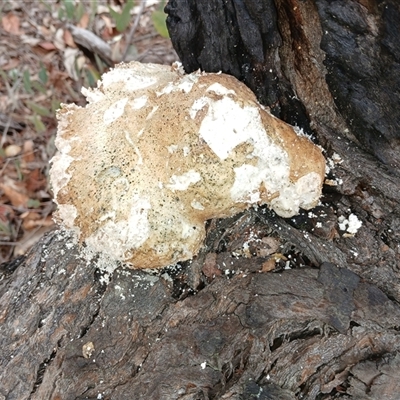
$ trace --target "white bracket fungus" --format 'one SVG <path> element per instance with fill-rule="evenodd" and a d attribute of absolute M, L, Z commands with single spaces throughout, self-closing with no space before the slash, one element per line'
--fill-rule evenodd
<path fill-rule="evenodd" d="M 132 264 L 134 268 L 155 268 L 191 258 L 198 252 L 205 236 L 204 224 L 207 219 L 231 216 L 255 204 L 268 204 L 279 216 L 290 217 L 298 213 L 299 208 L 310 209 L 318 203 L 325 171 L 325 161 L 320 150 L 305 137 L 297 135 L 293 128 L 270 114 L 266 109 L 258 104 L 254 95 L 243 83 L 228 75 L 197 72 L 189 75 L 184 75 L 177 65 L 171 66 L 134 63 L 120 65 L 103 76 L 96 89 L 82 90 L 88 101 L 86 107 L 64 104 L 58 113 L 59 125 L 56 141 L 58 152 L 52 161 L 51 180 L 58 209 L 57 218 L 66 228 L 74 230 L 93 250 L 105 253 L 112 257 Z"/>

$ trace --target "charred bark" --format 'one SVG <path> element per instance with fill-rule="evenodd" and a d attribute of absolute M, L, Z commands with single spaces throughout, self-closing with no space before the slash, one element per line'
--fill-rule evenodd
<path fill-rule="evenodd" d="M 396 0 L 376 1 L 361 0 L 339 1 L 318 0 L 312 1 L 284 0 L 217 0 L 209 2 L 192 0 L 171 0 L 165 8 L 169 15 L 167 21 L 173 43 L 186 71 L 191 72 L 199 68 L 209 72 L 221 71 L 235 76 L 252 89 L 262 104 L 269 106 L 274 114 L 292 125 L 297 125 L 308 131 L 315 121 L 319 117 L 337 112 L 362 145 L 395 172 L 399 166 L 399 144 L 400 134 L 397 128 L 400 123 L 400 50 L 397 44 L 400 33 L 400 6 Z"/>
<path fill-rule="evenodd" d="M 143 271 L 116 269 L 108 285 L 102 283 L 95 261 L 88 263 L 83 259 L 80 250 L 58 233 L 50 234 L 10 276 L 3 276 L 0 293 L 3 303 L 1 333 L 1 397 L 8 399 L 240 399 L 263 398 L 296 399 L 333 398 L 333 393 L 342 394 L 342 398 L 397 398 L 400 388 L 397 373 L 400 361 L 399 305 L 375 285 L 362 279 L 342 265 L 323 263 L 318 269 L 307 267 L 271 273 L 260 273 L 263 261 L 260 257 L 240 258 L 231 255 L 234 248 L 242 248 L 251 231 L 267 233 L 280 240 L 256 215 L 245 215 L 213 229 L 221 234 L 210 241 L 204 271 L 211 281 L 194 295 L 175 291 L 188 272 L 184 269 L 173 277 L 155 276 Z M 223 242 L 229 245 L 228 251 L 216 253 Z M 225 266 L 229 266 L 230 274 L 223 273 L 216 277 Z M 247 226 L 248 232 L 239 237 L 236 233 L 245 231 Z"/>
<path fill-rule="evenodd" d="M 56 231 L 48 235 L 28 256 L 0 269 L 0 399 L 335 399 L 398 399 L 400 380 L 397 376 L 400 363 L 400 287 L 399 283 L 400 233 L 400 184 L 398 175 L 399 73 L 400 6 L 396 1 L 254 0 L 170 1 L 167 7 L 170 36 L 187 72 L 197 69 L 228 72 L 244 81 L 276 116 L 301 128 L 323 146 L 331 168 L 320 207 L 291 219 L 281 219 L 265 208 L 255 209 L 230 219 L 210 221 L 205 249 L 190 263 L 154 273 L 118 268 L 106 279 L 101 273 L 107 266 L 103 259 L 88 259 L 69 237 Z M 355 234 L 347 231 L 345 221 L 353 213 L 363 222 Z"/>

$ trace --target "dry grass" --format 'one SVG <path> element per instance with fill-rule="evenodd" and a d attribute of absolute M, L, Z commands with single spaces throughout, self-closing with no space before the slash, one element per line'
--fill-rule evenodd
<path fill-rule="evenodd" d="M 153 24 L 154 12 L 161 8 L 157 2 L 148 0 L 145 5 L 136 0 L 135 8 L 131 9 L 121 32 L 116 27 L 117 20 L 109 10 L 110 4 L 121 16 L 123 9 L 127 10 L 126 2 L 101 0 L 85 1 L 64 0 L 58 1 L 11 1 L 3 0 L 0 4 L 0 155 L 0 263 L 6 262 L 15 257 L 26 253 L 45 232 L 53 228 L 52 214 L 55 208 L 48 180 L 49 162 L 55 152 L 54 143 L 57 128 L 56 111 L 60 103 L 75 103 L 83 105 L 85 101 L 80 93 L 82 86 L 93 86 L 101 74 L 112 65 L 122 60 L 129 61 L 135 59 L 140 61 L 170 64 L 177 59 L 169 39 L 160 36 L 161 27 Z M 77 46 L 78 37 L 72 35 L 74 27 L 81 27 L 93 33 L 109 47 L 110 52 L 108 60 L 92 51 L 83 50 Z"/>

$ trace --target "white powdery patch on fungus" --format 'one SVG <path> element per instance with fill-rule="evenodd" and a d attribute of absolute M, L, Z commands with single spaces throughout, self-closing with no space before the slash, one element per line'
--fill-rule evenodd
<path fill-rule="evenodd" d="M 58 208 L 57 218 L 66 228 L 74 230 L 90 249 L 129 263 L 135 268 L 156 268 L 192 258 L 199 251 L 205 236 L 204 224 L 207 219 L 231 216 L 255 204 L 267 204 L 283 217 L 292 217 L 302 208 L 309 209 L 318 204 L 325 170 L 325 161 L 320 150 L 305 137 L 297 135 L 293 128 L 273 116 L 257 103 L 255 96 L 246 86 L 229 75 L 197 72 L 186 76 L 178 66 L 133 63 L 122 64 L 104 75 L 97 89 L 85 89 L 83 93 L 89 101 L 86 107 L 65 104 L 58 113 L 59 125 L 56 143 L 59 153 L 54 157 L 50 175 Z"/>

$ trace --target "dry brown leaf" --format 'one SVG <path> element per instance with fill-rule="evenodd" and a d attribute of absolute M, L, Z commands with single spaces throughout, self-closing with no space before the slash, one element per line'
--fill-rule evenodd
<path fill-rule="evenodd" d="M 46 50 L 56 50 L 56 46 L 52 43 L 47 41 L 43 41 L 43 42 L 38 43 L 38 47 L 39 46 Z"/>
<path fill-rule="evenodd" d="M 90 19 L 89 14 L 85 13 L 84 13 L 81 18 L 78 24 L 79 27 L 86 29 L 88 27 Z"/>
<path fill-rule="evenodd" d="M 5 148 L 4 152 L 7 158 L 8 157 L 14 157 L 18 155 L 21 151 L 22 150 L 20 146 L 13 144 L 11 144 Z"/>
<path fill-rule="evenodd" d="M 215 253 L 208 253 L 206 256 L 204 264 L 202 268 L 202 271 L 207 278 L 211 279 L 216 276 L 220 276 L 222 273 L 220 269 L 218 268 L 217 263 L 217 254 Z"/>
<path fill-rule="evenodd" d="M 23 160 L 26 164 L 27 163 L 35 161 L 34 148 L 34 142 L 31 140 L 26 140 L 23 145 Z"/>
<path fill-rule="evenodd" d="M 257 251 L 257 255 L 260 257 L 266 257 L 278 251 L 278 250 L 280 246 L 280 242 L 276 238 L 268 236 L 261 238 L 261 242 Z"/>
<path fill-rule="evenodd" d="M 15 215 L 13 208 L 11 206 L 4 204 L 0 204 L 0 221 L 4 223 L 6 223 L 13 219 Z"/>
<path fill-rule="evenodd" d="M 0 110 L 1 108 L 6 109 L 7 106 L 9 102 L 9 96 L 4 96 L 0 95 Z M 1 79 L 0 81 L 1 83 Z"/>
<path fill-rule="evenodd" d="M 15 247 L 14 250 L 13 255 L 16 256 L 25 254 L 34 244 L 38 242 L 43 235 L 47 232 L 52 229 L 52 226 L 42 226 L 42 227 L 33 232 L 32 231 L 30 232 L 26 231 L 23 236 Z"/>
<path fill-rule="evenodd" d="M 59 28 L 59 29 L 57 29 L 55 34 L 53 38 L 53 42 L 57 49 L 64 52 L 65 46 L 64 34 L 65 30 L 61 28 Z"/>
<path fill-rule="evenodd" d="M 275 261 L 279 261 L 281 260 L 286 261 L 288 260 L 286 256 L 285 256 L 281 253 L 276 253 L 272 255 L 272 257 Z"/>
<path fill-rule="evenodd" d="M 1 66 L 2 70 L 7 71 L 11 70 L 19 66 L 20 62 L 20 60 L 16 58 L 12 58 L 5 64 Z"/>
<path fill-rule="evenodd" d="M 2 26 L 4 30 L 8 33 L 16 35 L 19 35 L 23 33 L 20 29 L 20 20 L 18 16 L 11 12 L 9 12 L 9 13 L 2 17 Z"/>
<path fill-rule="evenodd" d="M 116 60 L 120 61 L 122 58 L 122 53 L 124 49 L 122 44 L 121 41 L 117 41 L 113 46 L 112 49 L 111 59 Z"/>
<path fill-rule="evenodd" d="M 41 218 L 40 214 L 34 211 L 32 211 L 28 210 L 28 211 L 23 212 L 20 216 L 21 219 L 28 220 L 36 220 Z"/>
<path fill-rule="evenodd" d="M 101 34 L 103 40 L 109 40 L 111 37 L 113 33 L 115 25 L 111 19 L 105 15 L 101 15 L 101 17 L 105 24 L 105 29 L 103 29 L 102 34 L 102 36 Z"/>
<path fill-rule="evenodd" d="M 79 81 L 79 77 L 76 68 L 76 61 L 79 56 L 79 51 L 78 49 L 70 48 L 66 48 L 63 55 L 63 60 L 64 66 L 70 78 L 71 78 L 75 81 Z"/>
<path fill-rule="evenodd" d="M 261 272 L 268 272 L 274 270 L 276 266 L 276 262 L 274 258 L 270 258 L 262 264 L 262 267 Z"/>
<path fill-rule="evenodd" d="M 25 193 L 25 189 L 22 185 L 18 185 L 11 179 L 7 177 L 4 177 L 4 182 L 0 182 L 0 188 L 11 203 L 15 207 L 26 207 L 29 200 L 29 196 Z"/>
<path fill-rule="evenodd" d="M 43 189 L 46 185 L 46 179 L 38 167 L 30 172 L 25 180 L 26 185 L 26 189 L 30 192 L 35 192 L 38 190 Z"/>
<path fill-rule="evenodd" d="M 42 36 L 46 39 L 49 40 L 52 36 L 53 35 L 52 30 L 42 25 L 43 26 L 39 26 L 38 28 L 41 35 Z"/>
<path fill-rule="evenodd" d="M 29 219 L 30 218 L 24 219 L 24 220 L 22 225 L 25 230 L 31 230 L 35 228 L 42 227 L 50 227 L 54 225 L 54 222 L 51 216 L 41 219 L 33 219 L 35 218 Z"/>
<path fill-rule="evenodd" d="M 74 41 L 71 32 L 68 30 L 64 30 L 63 37 L 63 39 L 66 45 L 73 48 L 76 48 L 77 46 Z"/>
<path fill-rule="evenodd" d="M 31 46 L 31 49 L 34 54 L 39 57 L 43 60 L 46 55 L 49 54 L 53 54 L 53 52 L 52 50 L 48 50 L 44 49 L 41 45 L 40 47 L 39 43 Z"/>

